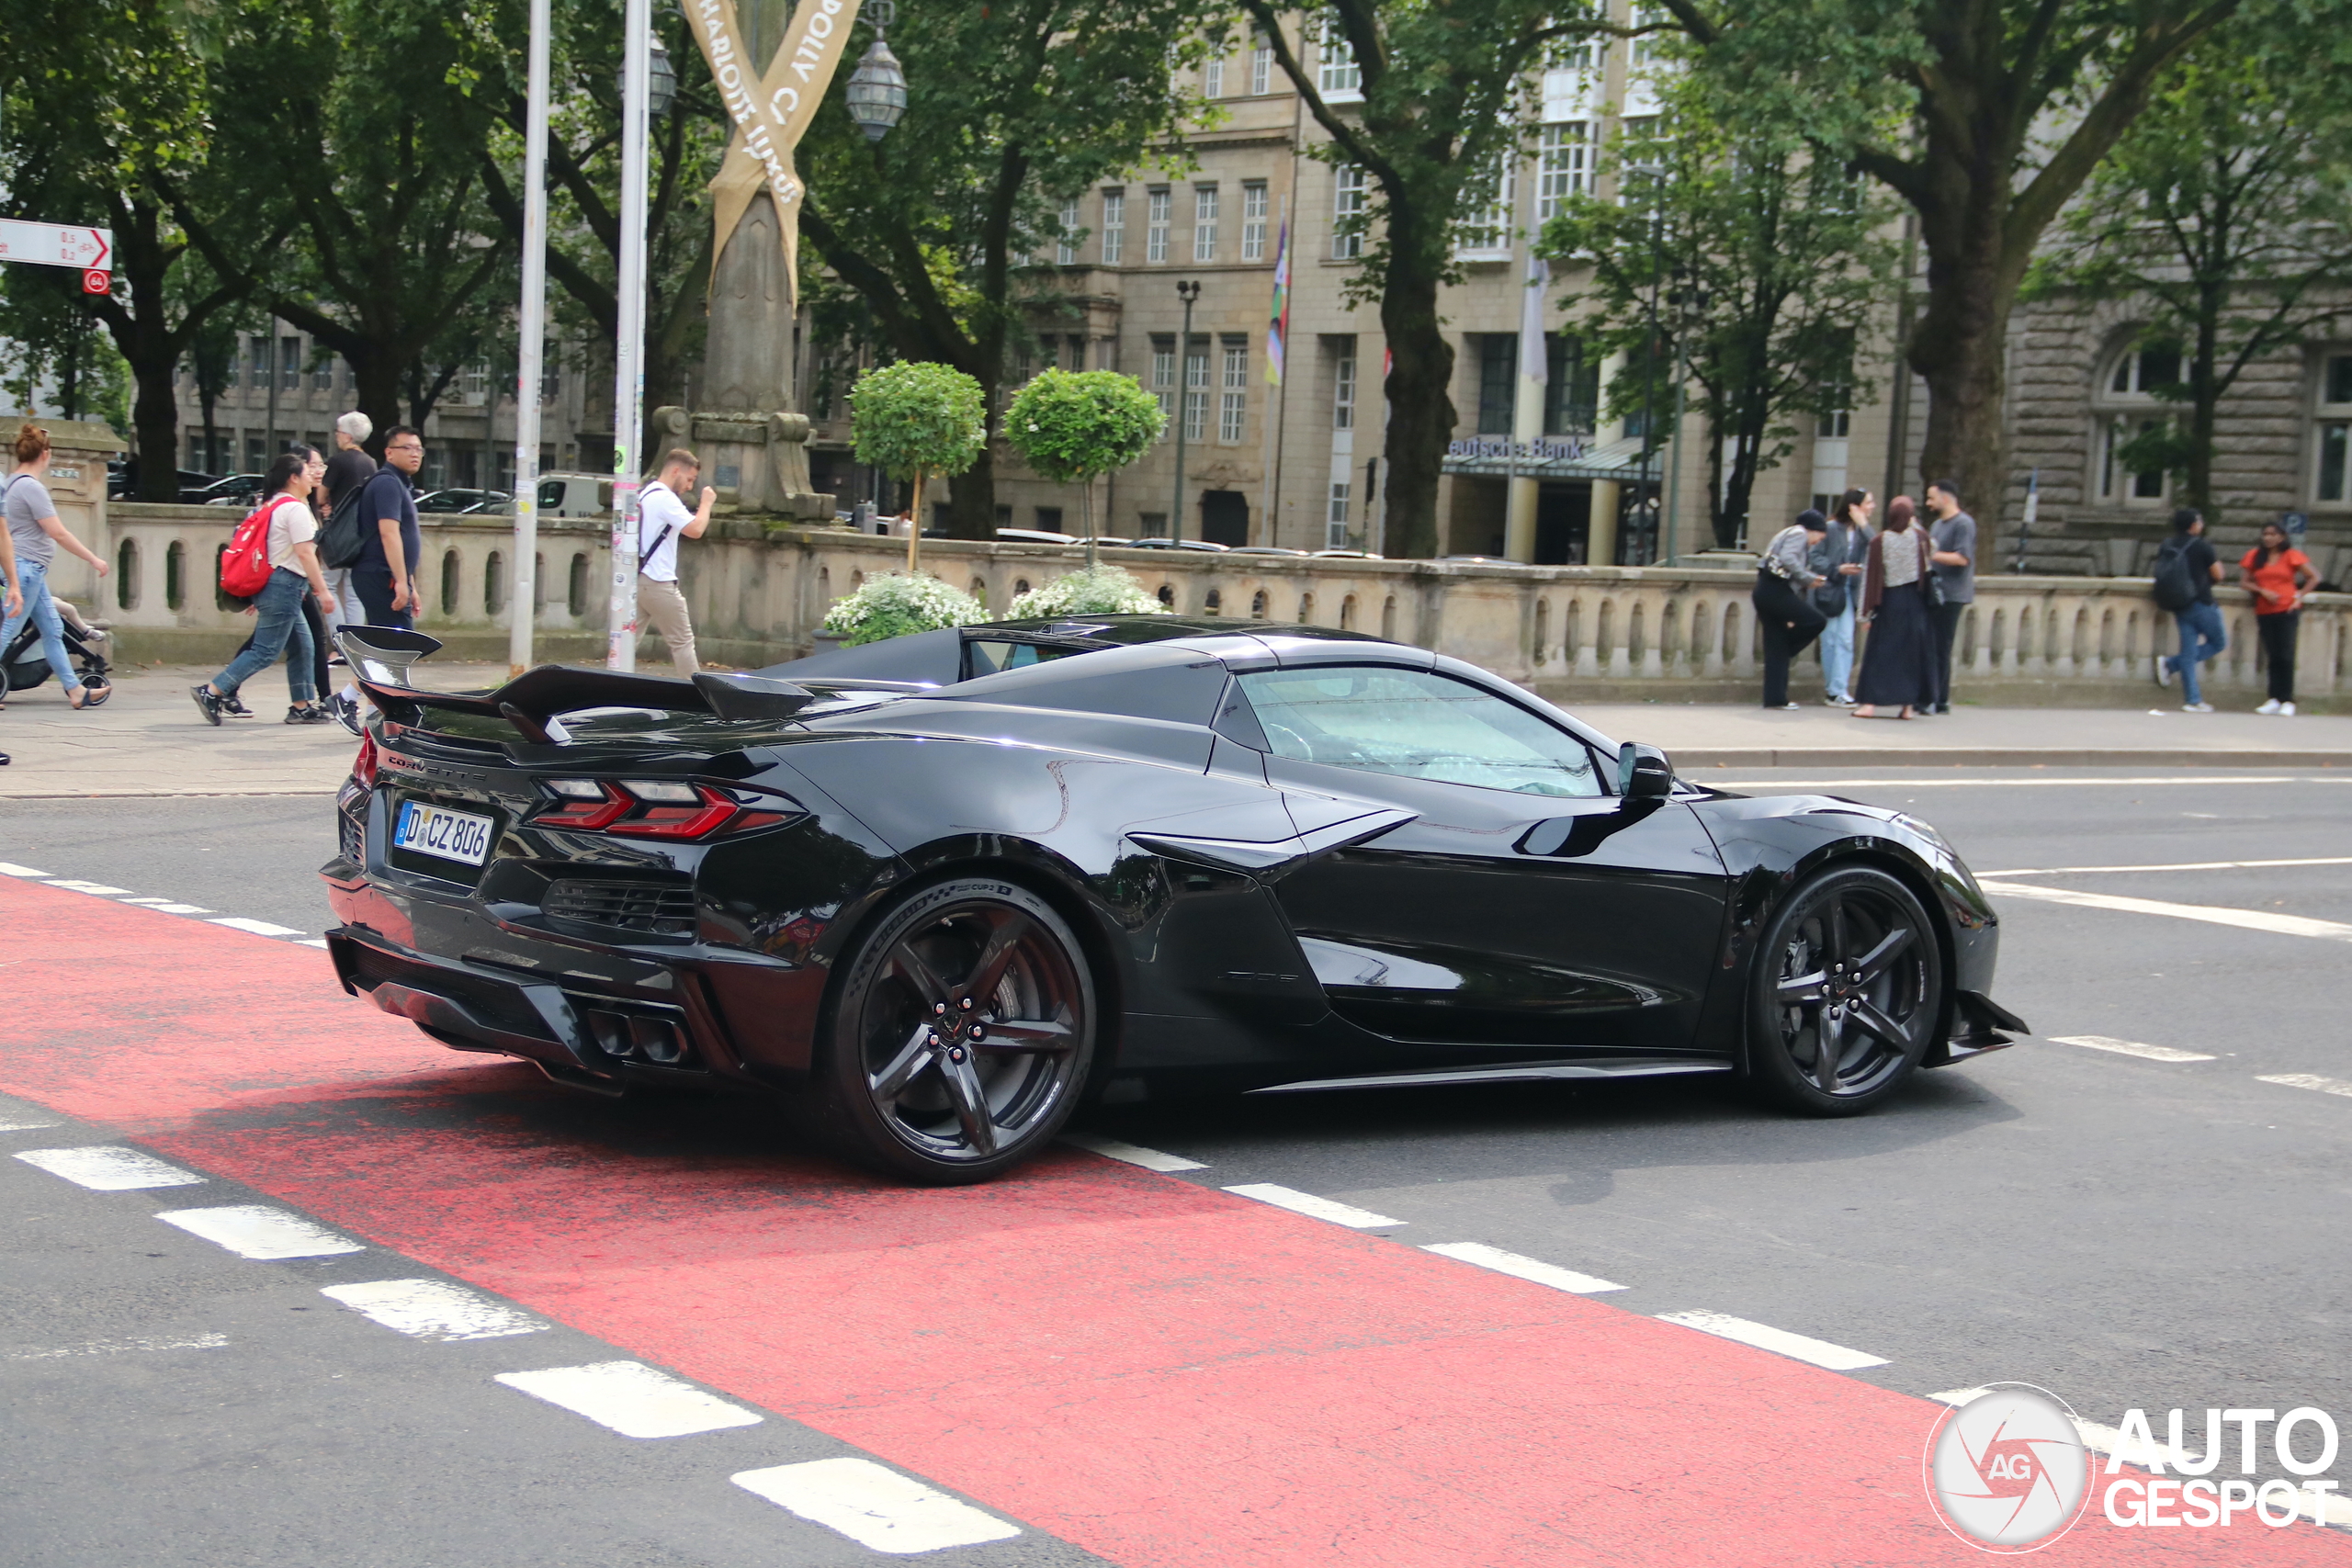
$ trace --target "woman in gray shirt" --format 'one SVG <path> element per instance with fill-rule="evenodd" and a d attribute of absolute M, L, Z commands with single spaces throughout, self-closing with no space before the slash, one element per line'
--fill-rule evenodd
<path fill-rule="evenodd" d="M 22 425 L 14 442 L 15 468 L 6 482 L 6 500 L 1 505 L 17 560 L 13 585 L 21 591 L 22 607 L 0 626 L 0 649 L 13 641 L 20 623 L 28 617 L 38 629 L 44 656 L 75 709 L 99 705 L 111 692 L 108 686 L 84 687 L 62 643 L 62 625 L 45 581 L 59 546 L 89 563 L 102 579 L 108 572 L 108 562 L 83 544 L 62 522 L 44 482 L 51 458 L 48 432 L 29 423 Z"/>

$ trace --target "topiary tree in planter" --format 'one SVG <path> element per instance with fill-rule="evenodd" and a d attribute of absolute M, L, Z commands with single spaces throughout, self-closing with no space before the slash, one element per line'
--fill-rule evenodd
<path fill-rule="evenodd" d="M 822 625 L 823 632 L 840 637 L 844 648 L 914 633 L 980 623 L 988 618 L 986 607 L 967 593 L 932 575 L 894 572 L 870 580 L 828 607 Z"/>
<path fill-rule="evenodd" d="M 1005 435 L 1035 473 L 1055 482 L 1080 485 L 1090 571 L 1095 567 L 1096 528 L 1091 509 L 1091 479 L 1134 463 L 1158 440 L 1166 422 L 1156 398 L 1131 377 L 1113 371 L 1068 372 L 1056 369 L 1043 372 L 1021 389 L 1006 412 Z"/>
<path fill-rule="evenodd" d="M 1167 614 L 1170 608 L 1139 584 L 1125 569 L 1113 565 L 1094 565 L 1067 575 L 1014 598 L 1004 615 L 1007 620 L 1054 618 L 1076 615 Z"/>
<path fill-rule="evenodd" d="M 944 364 L 902 361 L 864 372 L 850 391 L 854 452 L 858 461 L 879 467 L 895 479 L 913 484 L 907 565 L 909 574 L 916 570 L 922 523 L 922 500 L 925 476 L 933 471 L 949 477 L 967 470 L 986 447 L 986 407 L 982 388 L 975 378 Z"/>

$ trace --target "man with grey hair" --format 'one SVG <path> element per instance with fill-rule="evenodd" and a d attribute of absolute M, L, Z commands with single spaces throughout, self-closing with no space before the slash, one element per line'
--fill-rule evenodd
<path fill-rule="evenodd" d="M 345 495 L 364 486 L 379 471 L 377 463 L 363 448 L 373 431 L 372 421 L 366 413 L 355 411 L 341 414 L 334 423 L 334 453 L 327 460 L 324 479 L 328 514 Z M 328 570 L 324 574 L 337 608 L 325 615 L 327 636 L 331 639 L 343 624 L 366 624 L 366 616 L 352 585 L 350 567 Z M 357 733 L 361 719 L 355 690 L 348 685 L 326 703 L 329 710 L 347 728 Z"/>

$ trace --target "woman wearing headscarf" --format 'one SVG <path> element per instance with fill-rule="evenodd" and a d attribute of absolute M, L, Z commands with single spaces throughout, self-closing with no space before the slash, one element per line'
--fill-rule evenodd
<path fill-rule="evenodd" d="M 1928 595 L 1930 546 L 1926 529 L 1917 525 L 1917 507 L 1909 496 L 1897 496 L 1889 502 L 1883 529 L 1869 544 L 1860 615 L 1870 628 L 1855 688 L 1859 705 L 1853 711 L 1857 717 L 1877 717 L 1882 706 L 1899 709 L 1894 716 L 1908 719 L 1935 703 L 1937 683 L 1937 640 Z"/>

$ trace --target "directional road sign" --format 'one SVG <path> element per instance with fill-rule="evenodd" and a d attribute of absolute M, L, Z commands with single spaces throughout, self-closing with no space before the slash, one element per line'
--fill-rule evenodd
<path fill-rule="evenodd" d="M 112 258 L 111 233 L 107 229 L 0 220 L 0 261 L 66 266 L 86 271 L 110 270 Z"/>

